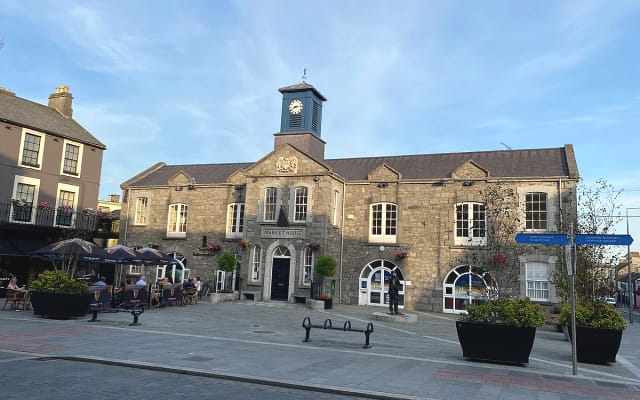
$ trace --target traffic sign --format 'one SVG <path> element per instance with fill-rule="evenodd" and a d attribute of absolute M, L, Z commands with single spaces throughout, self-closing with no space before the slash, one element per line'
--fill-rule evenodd
<path fill-rule="evenodd" d="M 629 245 L 633 242 L 633 238 L 629 235 L 600 234 L 576 234 L 575 242 L 578 245 Z"/>
<path fill-rule="evenodd" d="M 567 234 L 540 233 L 518 233 L 515 237 L 516 243 L 527 244 L 556 245 L 565 245 L 568 243 Z"/>

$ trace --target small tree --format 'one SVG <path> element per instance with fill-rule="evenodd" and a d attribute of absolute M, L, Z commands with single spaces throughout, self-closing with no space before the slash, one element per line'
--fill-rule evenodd
<path fill-rule="evenodd" d="M 333 257 L 325 255 L 318 258 L 315 265 L 314 269 L 315 273 L 323 278 L 321 284 L 321 291 L 324 295 L 324 278 L 328 278 L 334 276 L 337 266 L 337 261 Z"/>
<path fill-rule="evenodd" d="M 581 183 L 577 188 L 577 215 L 571 215 L 565 211 L 571 207 L 564 207 L 561 228 L 561 232 L 567 232 L 569 224 L 573 224 L 574 233 L 581 234 L 613 234 L 615 225 L 622 220 L 621 213 L 622 206 L 619 200 L 621 190 L 616 189 L 604 180 L 600 179 L 591 186 L 586 186 Z M 609 295 L 608 288 L 609 272 L 612 267 L 617 264 L 620 257 L 620 249 L 615 246 L 586 245 L 584 246 L 576 246 L 576 259 L 575 286 L 576 298 L 579 303 L 593 303 L 598 295 Z M 563 267 L 558 269 L 551 274 L 551 281 L 556 287 L 558 295 L 566 302 L 569 298 L 569 280 L 565 266 L 566 262 L 563 249 L 559 249 L 558 258 L 563 260 Z"/>
<path fill-rule="evenodd" d="M 478 192 L 485 209 L 486 227 L 474 227 L 474 230 L 484 230 L 487 245 L 473 246 L 461 256 L 461 262 L 467 264 L 480 267 L 491 276 L 486 277 L 490 282 L 493 297 L 509 297 L 515 292 L 519 284 L 519 257 L 521 250 L 514 241 L 515 234 L 520 230 L 520 223 L 521 209 L 517 193 L 513 188 L 507 187 L 502 183 L 498 182 L 487 186 Z"/>
<path fill-rule="evenodd" d="M 235 255 L 228 252 L 224 252 L 221 256 L 217 258 L 218 269 L 223 271 L 227 274 L 232 272 L 239 268 L 239 263 Z M 226 287 L 226 279 L 225 281 L 225 289 Z"/>

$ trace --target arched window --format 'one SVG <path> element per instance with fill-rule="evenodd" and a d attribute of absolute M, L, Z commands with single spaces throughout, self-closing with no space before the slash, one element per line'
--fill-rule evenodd
<path fill-rule="evenodd" d="M 301 276 L 302 278 L 302 285 L 306 286 L 310 286 L 313 276 L 313 251 L 311 247 L 305 247 L 303 251 L 303 256 L 302 261 L 303 259 L 302 272 Z"/>
<path fill-rule="evenodd" d="M 260 280 L 261 260 L 261 246 L 257 245 L 253 247 L 252 267 L 251 274 L 251 282 L 257 282 Z"/>

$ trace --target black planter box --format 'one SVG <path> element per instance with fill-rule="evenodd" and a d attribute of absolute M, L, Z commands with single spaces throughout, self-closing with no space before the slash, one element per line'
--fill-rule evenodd
<path fill-rule="evenodd" d="M 616 363 L 616 356 L 620 346 L 623 331 L 616 330 L 576 326 L 576 330 L 577 340 L 576 345 L 577 361 L 583 363 L 599 364 Z M 573 331 L 568 327 L 569 340 Z"/>
<path fill-rule="evenodd" d="M 332 298 L 328 298 L 330 299 L 321 299 L 324 303 L 324 308 L 325 310 L 332 309 Z"/>
<path fill-rule="evenodd" d="M 76 294 L 41 292 L 30 292 L 30 299 L 33 309 L 35 315 L 52 318 L 62 319 L 75 318 L 85 316 L 87 312 L 91 298 L 91 294 L 86 294 L 82 295 Z"/>
<path fill-rule="evenodd" d="M 536 327 L 517 327 L 500 324 L 495 324 L 479 322 L 463 321 L 456 321 L 456 325 L 459 341 L 461 345 L 463 353 L 463 357 L 478 360 L 496 362 L 500 363 L 523 364 L 528 363 L 535 337 Z"/>

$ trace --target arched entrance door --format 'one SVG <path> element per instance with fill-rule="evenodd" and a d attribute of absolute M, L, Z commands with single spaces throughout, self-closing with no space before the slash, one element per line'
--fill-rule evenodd
<path fill-rule="evenodd" d="M 186 258 L 183 254 L 176 252 L 171 252 L 166 254 L 173 258 L 178 262 L 174 265 L 158 265 L 156 271 L 156 280 L 166 277 L 170 279 L 174 283 L 178 284 L 183 283 L 183 281 L 189 278 L 190 270 L 186 268 L 187 262 Z"/>
<path fill-rule="evenodd" d="M 289 297 L 289 288 L 290 264 L 291 254 L 287 248 L 283 246 L 279 246 L 274 250 L 272 264 L 271 287 L 271 300 L 283 300 L 287 301 Z"/>
<path fill-rule="evenodd" d="M 388 295 L 389 279 L 394 271 L 402 284 L 399 294 L 399 308 L 404 308 L 404 275 L 397 265 L 387 260 L 379 259 L 367 264 L 362 270 L 360 276 L 360 286 L 359 305 L 388 306 Z"/>
<path fill-rule="evenodd" d="M 455 268 L 450 271 L 444 281 L 443 295 L 444 313 L 454 313 L 458 314 L 464 312 L 468 304 L 479 304 L 487 300 L 490 296 L 493 280 L 488 272 L 486 272 L 480 267 L 468 265 L 463 265 Z"/>

